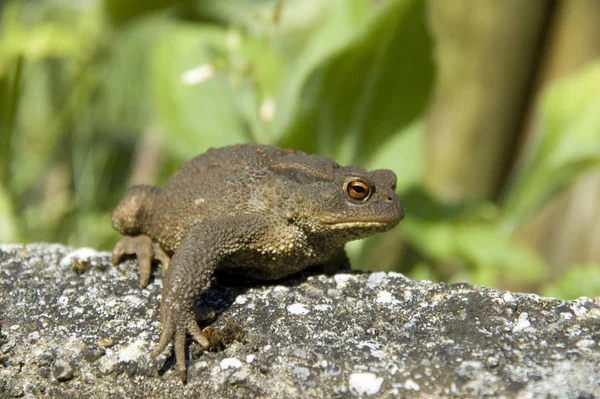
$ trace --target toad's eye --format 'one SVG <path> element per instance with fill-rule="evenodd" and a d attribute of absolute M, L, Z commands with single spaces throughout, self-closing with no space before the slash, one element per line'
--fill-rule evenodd
<path fill-rule="evenodd" d="M 347 192 L 351 198 L 358 200 L 363 200 L 368 197 L 370 193 L 370 189 L 369 185 L 364 182 L 359 180 L 355 180 L 348 183 L 346 188 Z"/>

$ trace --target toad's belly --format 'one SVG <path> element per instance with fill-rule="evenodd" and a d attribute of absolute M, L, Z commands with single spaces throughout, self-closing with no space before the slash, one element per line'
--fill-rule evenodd
<path fill-rule="evenodd" d="M 283 278 L 296 273 L 310 266 L 322 264 L 328 257 L 323 254 L 317 255 L 317 254 L 295 251 L 284 256 L 278 255 L 257 253 L 253 251 L 249 251 L 231 257 L 223 262 L 217 270 L 251 277 L 256 279 L 267 280 L 274 280 Z"/>

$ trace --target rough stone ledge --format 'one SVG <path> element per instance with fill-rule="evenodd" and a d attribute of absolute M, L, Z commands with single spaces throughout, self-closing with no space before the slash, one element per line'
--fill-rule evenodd
<path fill-rule="evenodd" d="M 177 398 L 181 397 L 242 398 L 450 397 L 583 398 L 600 397 L 600 309 L 598 301 L 583 298 L 566 301 L 461 284 L 450 285 L 411 281 L 399 274 L 379 272 L 326 275 L 300 275 L 278 283 L 243 282 L 220 276 L 200 298 L 199 304 L 213 308 L 218 316 L 212 327 L 222 328 L 229 319 L 246 330 L 246 343 L 233 343 L 223 351 L 202 354 L 196 345 L 190 345 L 189 382 L 184 387 L 179 380 L 170 354 L 151 361 L 147 354 L 158 339 L 158 311 L 162 274 L 158 269 L 151 285 L 142 291 L 138 285 L 136 262 L 131 260 L 116 268 L 109 265 L 109 254 L 88 249 L 73 250 L 59 245 L 38 244 L 34 245 L 0 245 L 0 398 L 14 397 L 93 398 Z"/>

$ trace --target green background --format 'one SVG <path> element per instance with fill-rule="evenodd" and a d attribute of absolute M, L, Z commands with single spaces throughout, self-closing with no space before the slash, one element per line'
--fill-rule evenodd
<path fill-rule="evenodd" d="M 406 219 L 392 232 L 347 246 L 354 268 L 400 271 L 413 278 L 476 283 L 567 298 L 600 295 L 600 230 L 599 168 L 600 162 L 600 66 L 595 50 L 564 54 L 558 51 L 593 35 L 583 29 L 569 33 L 551 27 L 571 21 L 563 6 L 550 8 L 543 2 L 457 2 L 402 0 L 188 1 L 158 0 L 142 2 L 41 0 L 4 2 L 1 7 L 0 66 L 0 242 L 52 241 L 109 250 L 119 237 L 110 224 L 110 212 L 128 185 L 139 183 L 162 184 L 183 162 L 208 148 L 251 141 L 294 148 L 336 159 L 339 163 L 394 170 L 398 176 L 398 190 L 406 209 Z M 566 200 L 580 204 L 568 215 L 552 213 Z M 567 243 L 580 236 L 557 256 L 554 242 Z M 592 3 L 582 14 L 599 13 Z M 194 73 L 209 72 L 194 81 Z"/>

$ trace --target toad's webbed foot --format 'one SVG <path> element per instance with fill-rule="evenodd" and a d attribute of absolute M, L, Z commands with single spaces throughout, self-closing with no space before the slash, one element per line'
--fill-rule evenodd
<path fill-rule="evenodd" d="M 124 236 L 118 241 L 113 250 L 112 255 L 112 264 L 116 266 L 124 255 L 136 255 L 138 261 L 139 267 L 140 287 L 145 288 L 149 283 L 151 272 L 152 260 L 155 259 L 161 263 L 166 271 L 169 265 L 170 259 L 169 255 L 161 248 L 160 244 L 153 242 L 151 238 L 147 235 L 138 235 L 136 236 Z"/>

